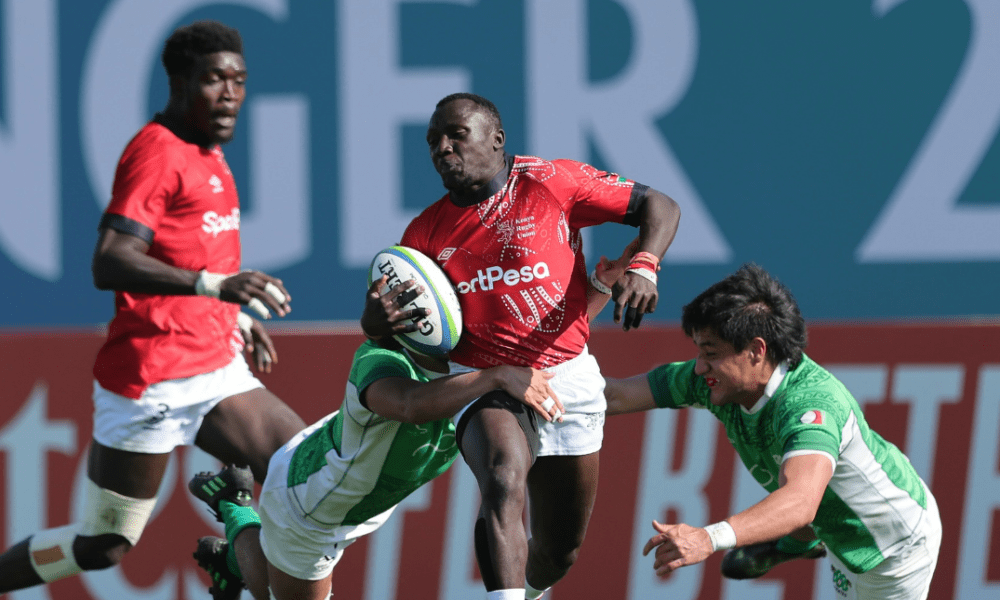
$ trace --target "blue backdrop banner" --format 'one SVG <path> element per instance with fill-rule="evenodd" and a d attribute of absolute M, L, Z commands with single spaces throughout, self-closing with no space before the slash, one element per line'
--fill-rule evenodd
<path fill-rule="evenodd" d="M 282 277 L 293 296 L 296 320 L 356 320 L 368 264 L 375 251 L 397 242 L 407 221 L 444 192 L 427 156 L 424 132 L 436 100 L 453 91 L 473 91 L 493 99 L 502 112 L 511 152 L 580 159 L 665 191 L 683 207 L 680 231 L 660 276 L 661 302 L 655 318 L 677 321 L 681 304 L 746 260 L 758 262 L 790 285 L 809 319 L 896 319 L 996 314 L 1000 275 L 1000 6 L 995 0 L 710 3 L 687 0 L 361 0 L 324 2 L 297 0 L 90 0 L 0 0 L 0 279 L 4 286 L 0 327 L 94 324 L 111 318 L 112 294 L 93 289 L 89 262 L 119 154 L 132 135 L 167 101 L 167 82 L 158 58 L 163 42 L 176 25 L 211 17 L 240 28 L 246 44 L 249 92 L 234 141 L 224 148 L 241 192 L 244 263 Z M 587 233 L 585 250 L 591 264 L 603 253 L 615 257 L 636 232 L 626 226 L 602 225 Z"/>

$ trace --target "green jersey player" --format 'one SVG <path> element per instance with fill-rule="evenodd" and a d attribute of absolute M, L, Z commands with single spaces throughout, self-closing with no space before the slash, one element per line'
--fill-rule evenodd
<path fill-rule="evenodd" d="M 662 365 L 647 374 L 621 380 L 607 380 L 608 415 L 660 408 L 707 408 L 724 424 L 727 436 L 751 474 L 769 493 L 761 502 L 719 523 L 701 527 L 653 522 L 658 533 L 645 544 L 644 555 L 655 549 L 654 569 L 660 575 L 704 560 L 715 550 L 741 547 L 729 555 L 723 570 L 750 577 L 764 573 L 745 574 L 761 566 L 739 562 L 777 556 L 816 555 L 817 537 L 828 547 L 839 597 L 863 599 L 926 599 L 940 544 L 941 525 L 934 497 L 900 450 L 870 429 L 858 404 L 842 383 L 803 353 L 807 339 L 804 321 L 791 292 L 757 265 L 749 264 L 703 292 L 683 309 L 682 327 L 699 349 L 695 360 Z"/>
<path fill-rule="evenodd" d="M 564 408 L 548 384 L 552 374 L 528 367 L 500 366 L 469 373 L 448 376 L 446 362 L 366 341 L 357 351 L 352 363 L 345 394 L 339 410 L 300 432 L 272 456 L 259 501 L 259 514 L 250 506 L 253 480 L 249 470 L 230 466 L 217 473 L 200 473 L 188 485 L 195 496 L 206 502 L 225 526 L 227 540 L 211 537 L 201 539 L 195 557 L 213 578 L 212 595 L 217 600 L 236 598 L 245 583 L 256 600 L 327 599 L 331 593 L 331 573 L 346 547 L 360 537 L 378 529 L 407 495 L 446 470 L 459 453 L 451 416 L 478 397 L 502 390 L 550 421 Z M 394 298 L 414 284 L 407 281 L 380 297 L 377 291 L 386 284 L 385 276 L 370 287 L 368 304 L 381 303 L 399 307 Z M 406 315 L 399 315 L 400 331 L 407 326 Z"/>

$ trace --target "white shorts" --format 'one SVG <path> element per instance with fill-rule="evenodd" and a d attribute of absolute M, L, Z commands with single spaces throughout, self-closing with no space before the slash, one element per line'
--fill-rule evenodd
<path fill-rule="evenodd" d="M 147 454 L 161 454 L 170 452 L 177 446 L 193 444 L 206 414 L 225 398 L 264 386 L 250 371 L 242 354 L 238 353 L 228 365 L 211 372 L 180 379 L 162 381 L 148 386 L 138 400 L 119 395 L 105 389 L 95 381 L 93 396 L 95 407 L 93 437 L 99 444 L 116 449 Z"/>
<path fill-rule="evenodd" d="M 607 405 L 604 394 L 605 382 L 597 362 L 585 347 L 581 354 L 559 365 L 543 369 L 556 375 L 548 383 L 558 396 L 566 411 L 562 422 L 550 422 L 538 417 L 540 447 L 538 456 L 582 456 L 599 451 L 602 447 L 604 422 Z M 476 371 L 476 369 L 450 362 L 450 374 Z M 452 418 L 457 425 L 468 405 Z"/>
<path fill-rule="evenodd" d="M 862 574 L 852 574 L 834 554 L 829 553 L 835 597 L 850 600 L 927 600 L 932 577 L 936 566 L 942 535 L 941 521 L 935 499 L 926 486 L 928 507 L 909 544 L 874 568 Z"/>
<path fill-rule="evenodd" d="M 269 463 L 268 474 L 261 491 L 258 510 L 261 521 L 260 544 L 268 563 L 294 578 L 313 581 L 327 578 L 341 558 L 345 548 L 361 537 L 377 530 L 393 513 L 395 506 L 360 525 L 329 528 L 305 517 L 294 495 L 287 485 L 289 464 L 298 445 L 316 429 L 322 426 L 337 413 L 332 413 L 300 432 L 273 455 Z M 305 485 L 329 486 L 328 479 L 320 475 L 310 479 Z"/>

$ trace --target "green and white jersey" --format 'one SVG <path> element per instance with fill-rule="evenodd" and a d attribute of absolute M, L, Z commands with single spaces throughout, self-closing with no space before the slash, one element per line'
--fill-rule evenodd
<path fill-rule="evenodd" d="M 827 455 L 834 466 L 833 476 L 825 492 L 812 525 L 817 535 L 850 570 L 859 573 L 872 569 L 907 543 L 927 507 L 925 488 L 909 461 L 898 448 L 870 429 L 856 400 L 838 379 L 804 355 L 801 363 L 787 374 L 784 365 L 775 370 L 764 397 L 750 411 L 737 404 L 714 406 L 709 399 L 710 390 L 704 379 L 694 373 L 695 361 L 662 365 L 648 373 L 648 381 L 657 405 L 662 408 L 698 407 L 707 408 L 724 424 L 728 438 L 755 479 L 770 493 L 778 489 L 780 464 L 790 457 L 815 453 Z"/>
<path fill-rule="evenodd" d="M 329 528 L 359 525 L 392 508 L 420 486 L 446 471 L 458 455 L 454 426 L 449 418 L 420 425 L 404 423 L 379 416 L 362 405 L 358 396 L 373 382 L 386 377 L 403 377 L 423 382 L 440 375 L 422 370 L 405 352 L 382 349 L 367 341 L 356 352 L 346 388 L 345 396 L 338 413 L 304 439 L 295 450 L 288 468 L 287 486 L 302 516 L 315 523 Z"/>

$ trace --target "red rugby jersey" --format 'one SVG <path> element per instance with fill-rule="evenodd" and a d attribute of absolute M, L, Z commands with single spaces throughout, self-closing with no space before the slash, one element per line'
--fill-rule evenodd
<path fill-rule="evenodd" d="M 458 290 L 463 314 L 463 334 L 449 358 L 463 365 L 480 368 L 503 364 L 543 367 L 559 364 L 580 354 L 589 337 L 586 294 L 587 274 L 581 247 L 580 228 L 611 221 L 621 223 L 626 215 L 635 182 L 574 160 L 546 160 L 529 156 L 517 156 L 505 185 L 490 198 L 470 207 L 455 206 L 448 194 L 425 210 L 408 225 L 400 244 L 417 249 L 438 262 Z"/>
<path fill-rule="evenodd" d="M 126 217 L 149 228 L 154 233 L 148 254 L 170 265 L 187 270 L 232 273 L 239 271 L 241 252 L 239 233 L 240 213 L 235 182 L 219 147 L 208 149 L 183 141 L 161 124 L 149 123 L 127 145 L 117 167 L 108 213 Z M 235 324 L 239 306 L 208 297 L 142 294 L 115 292 L 115 316 L 110 323 L 107 340 L 99 352 L 92 372 L 102 387 L 126 397 L 139 398 L 148 384 L 206 373 L 228 364 L 242 347 L 242 338 Z"/>

